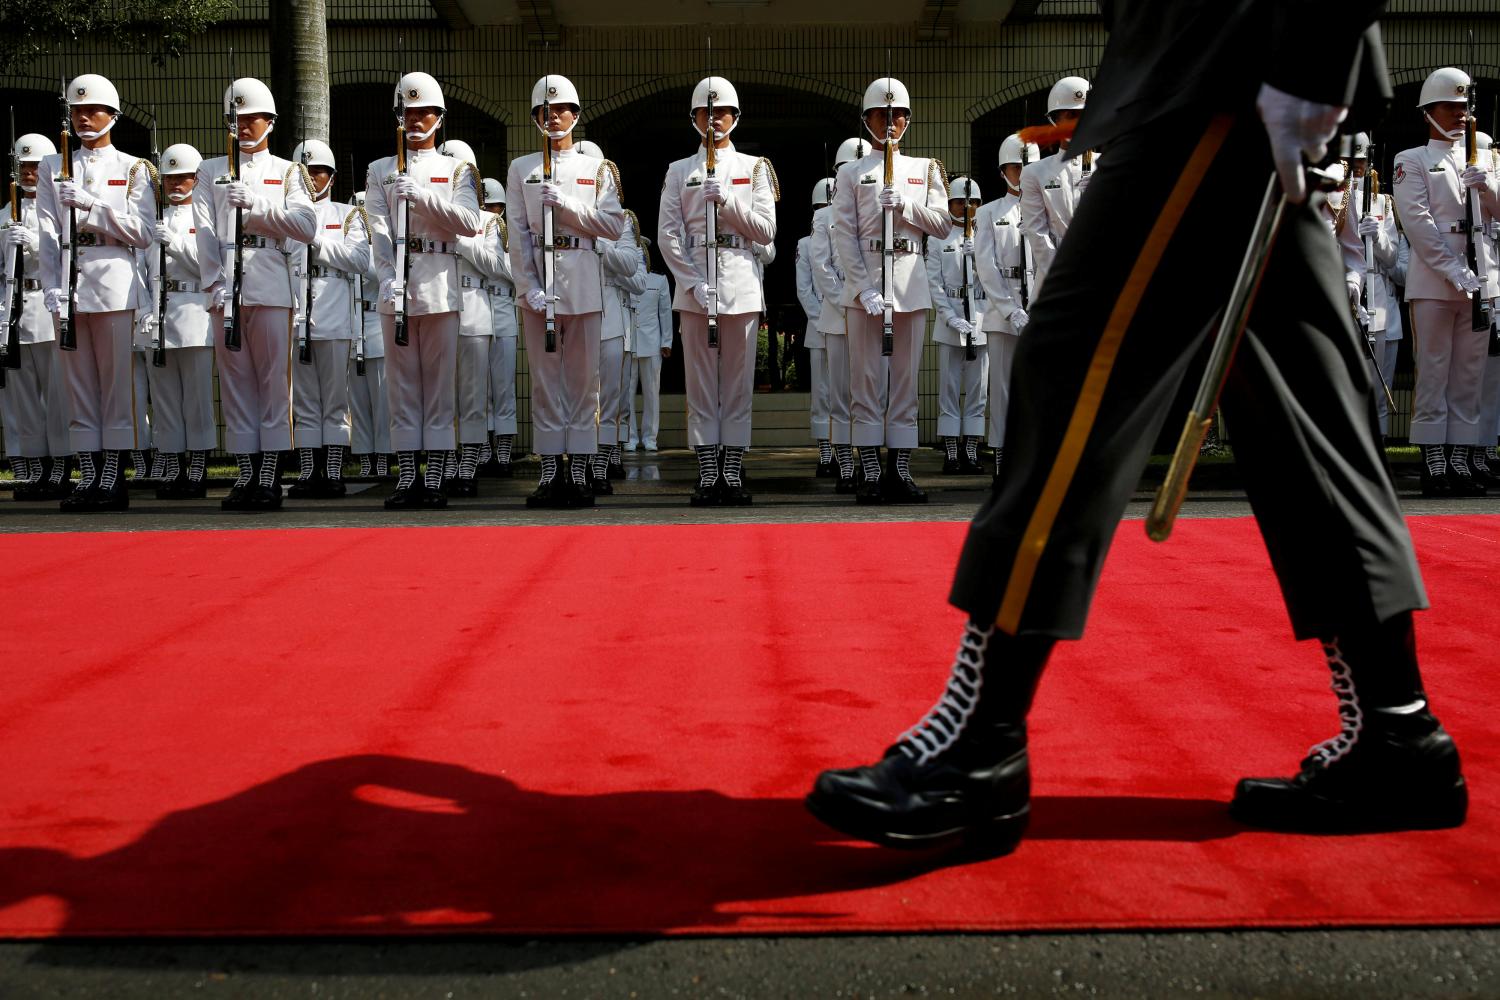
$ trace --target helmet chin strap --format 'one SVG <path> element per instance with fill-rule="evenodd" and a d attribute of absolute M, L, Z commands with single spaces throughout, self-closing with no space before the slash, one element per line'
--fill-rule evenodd
<path fill-rule="evenodd" d="M 267 122 L 266 127 L 259 137 L 252 140 L 238 140 L 238 147 L 243 152 L 249 152 L 262 142 L 266 140 L 273 130 L 275 122 L 272 120 Z"/>
<path fill-rule="evenodd" d="M 864 126 L 867 131 L 877 143 L 883 144 L 885 140 L 884 134 L 877 134 L 869 124 L 868 118 L 864 118 Z M 908 125 L 894 140 L 898 146 L 909 136 L 912 119 L 908 118 Z"/>
<path fill-rule="evenodd" d="M 190 199 L 192 195 L 191 191 L 185 192 L 179 192 L 175 191 L 168 193 L 168 199 L 174 203 L 181 203 Z"/>
<path fill-rule="evenodd" d="M 714 141 L 716 144 L 720 141 L 727 139 L 740 123 L 741 115 L 737 112 L 730 127 L 721 133 L 716 128 L 714 131 Z M 693 124 L 694 129 L 699 135 L 701 139 L 706 138 L 705 130 L 699 129 L 696 123 L 696 107 L 690 116 Z"/>
<path fill-rule="evenodd" d="M 75 134 L 81 139 L 88 141 L 93 141 L 98 139 L 109 133 L 113 129 L 119 118 L 119 112 L 114 112 L 108 125 L 98 131 L 94 131 L 75 129 Z"/>
<path fill-rule="evenodd" d="M 23 184 L 19 184 L 20 189 L 27 194 L 35 194 L 36 190 L 36 185 L 32 185 L 28 186 Z"/>
<path fill-rule="evenodd" d="M 406 135 L 409 141 L 422 142 L 432 136 L 443 124 L 445 118 L 446 112 L 444 112 L 438 116 L 432 128 L 425 131 L 407 130 Z"/>
<path fill-rule="evenodd" d="M 1451 131 L 1443 129 L 1424 108 L 1424 117 L 1433 129 L 1450 141 L 1457 141 L 1464 138 L 1465 130 L 1463 124 Z"/>
<path fill-rule="evenodd" d="M 574 118 L 573 123 L 565 130 L 548 130 L 542 124 L 537 124 L 538 129 L 544 133 L 550 141 L 557 141 L 568 137 L 581 121 L 581 113 Z M 535 117 L 533 113 L 533 121 Z"/>

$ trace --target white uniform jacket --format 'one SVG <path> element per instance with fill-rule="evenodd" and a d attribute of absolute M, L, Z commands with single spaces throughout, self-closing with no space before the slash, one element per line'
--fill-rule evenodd
<path fill-rule="evenodd" d="M 823 335 L 844 335 L 846 331 L 842 302 L 844 278 L 834 250 L 832 227 L 833 216 L 831 205 L 818 210 L 813 214 L 812 231 L 809 236 L 810 264 L 813 283 L 820 300 L 816 332 Z"/>
<path fill-rule="evenodd" d="M 937 319 L 933 328 L 933 342 L 958 347 L 964 346 L 965 338 L 947 324 L 952 317 L 969 318 L 976 329 L 971 340 L 975 346 L 983 346 L 986 342 L 983 327 L 984 314 L 987 309 L 986 295 L 977 275 L 975 261 L 970 262 L 969 282 L 976 315 L 967 317 L 963 293 L 962 257 L 963 229 L 955 224 L 943 240 L 932 239 L 928 241 L 925 254 L 927 277 Z"/>
<path fill-rule="evenodd" d="M 775 205 L 780 187 L 769 161 L 737 152 L 732 143 L 716 151 L 716 177 L 724 193 L 724 202 L 718 207 L 717 296 L 719 314 L 758 314 L 764 310 L 764 299 L 754 244 L 773 244 L 776 230 Z M 661 252 L 677 283 L 673 305 L 677 311 L 706 314 L 692 290 L 707 280 L 706 214 L 701 189 L 706 176 L 706 149 L 700 147 L 694 155 L 670 164 L 661 193 L 657 240 Z"/>
<path fill-rule="evenodd" d="M 22 298 L 22 310 L 20 316 L 19 342 L 27 345 L 55 340 L 55 328 L 50 315 L 45 309 L 43 290 L 40 277 L 40 229 L 36 198 L 24 198 L 20 199 L 20 220 L 17 225 L 27 228 L 37 238 L 35 250 L 23 250 L 21 258 L 22 264 L 16 291 Z M 8 283 L 11 278 L 15 262 L 15 250 L 6 250 L 1 268 Z M 0 317 L 0 330 L 7 330 L 10 312 L 7 307 Z M 8 203 L 0 212 L 0 217 L 9 225 L 10 209 Z M 7 298 L 0 305 L 10 306 Z"/>
<path fill-rule="evenodd" d="M 810 257 L 812 238 L 810 234 L 799 239 L 796 248 L 795 287 L 799 303 L 807 319 L 804 346 L 811 348 L 819 348 L 824 346 L 823 335 L 817 331 L 817 324 L 822 305 L 814 282 Z"/>
<path fill-rule="evenodd" d="M 356 332 L 352 323 L 362 324 L 357 297 L 355 275 L 364 273 L 369 265 L 372 249 L 367 216 L 355 206 L 326 199 L 314 203 L 318 218 L 317 247 L 311 258 L 313 309 L 310 337 L 315 340 L 351 340 Z M 305 296 L 305 288 L 299 290 L 299 300 Z"/>
<path fill-rule="evenodd" d="M 1064 151 L 1060 151 L 1023 167 L 1020 184 L 1022 230 L 1031 246 L 1035 278 L 1031 296 L 1034 300 L 1074 214 L 1083 192 L 1082 181 L 1084 173 L 1081 155 L 1064 161 Z M 1091 169 L 1097 169 L 1098 156 L 1094 155 Z"/>
<path fill-rule="evenodd" d="M 499 242 L 500 249 L 495 259 L 495 268 L 487 285 L 489 294 L 494 337 L 516 338 L 518 334 L 515 288 L 512 276 L 508 246 L 508 228 L 505 222 L 497 213 L 487 213 L 485 231 L 494 233 Z"/>
<path fill-rule="evenodd" d="M 239 178 L 256 194 L 256 206 L 243 210 L 241 305 L 296 308 L 303 296 L 297 287 L 307 245 L 317 233 L 318 217 L 310 195 L 308 179 L 300 164 L 263 152 L 239 156 Z M 197 173 L 193 204 L 201 281 L 206 288 L 232 283 L 234 260 L 233 231 L 235 210 L 227 201 L 228 169 L 227 156 L 203 160 Z"/>
<path fill-rule="evenodd" d="M 597 238 L 618 239 L 624 230 L 625 218 L 613 163 L 569 149 L 552 153 L 553 183 L 563 191 L 564 204 L 553 209 L 555 272 L 556 315 L 579 315 L 600 311 L 604 308 L 601 276 L 592 241 Z M 518 300 L 522 301 L 530 290 L 544 288 L 542 185 L 542 156 L 539 151 L 512 160 L 507 177 L 506 198 L 509 215 L 510 262 Z"/>
<path fill-rule="evenodd" d="M 1392 193 L 1412 250 L 1406 288 L 1406 299 L 1466 300 L 1468 296 L 1456 288 L 1440 270 L 1447 265 L 1463 265 L 1466 260 L 1466 234 L 1460 227 L 1467 217 L 1461 175 L 1465 168 L 1463 143 L 1432 139 L 1424 146 L 1406 150 L 1396 155 L 1392 178 Z M 1484 191 L 1475 193 L 1480 204 L 1482 222 L 1500 215 L 1500 193 L 1493 172 Z M 1486 283 L 1485 295 L 1496 295 L 1493 264 L 1490 260 L 1489 241 L 1480 238 L 1477 249 L 1480 266 L 1479 278 Z"/>
<path fill-rule="evenodd" d="M 904 206 L 896 216 L 892 232 L 896 241 L 891 296 L 894 311 L 913 312 L 932 307 L 922 251 L 923 236 L 943 237 L 951 227 L 947 204 L 947 177 L 936 159 L 908 156 L 898 151 L 893 155 L 893 183 L 903 197 Z M 840 168 L 832 204 L 832 240 L 838 265 L 845 278 L 839 306 L 858 306 L 858 295 L 867 290 L 882 291 L 882 267 L 883 211 L 877 199 L 884 186 L 884 157 L 878 150 Z"/>
<path fill-rule="evenodd" d="M 673 339 L 671 292 L 665 274 L 646 272 L 643 290 L 632 297 L 636 316 L 634 352 L 638 357 L 659 354 L 662 349 L 670 349 Z"/>
<path fill-rule="evenodd" d="M 481 213 L 483 222 L 474 235 L 461 237 L 458 243 L 460 282 L 462 293 L 462 310 L 459 335 L 493 337 L 495 330 L 491 287 L 496 280 L 509 274 L 500 228 L 489 224 L 495 217 L 489 213 Z"/>
<path fill-rule="evenodd" d="M 375 273 L 373 247 L 368 265 L 356 282 L 356 289 L 362 300 L 361 313 L 366 360 L 384 357 L 384 336 L 378 308 L 379 281 Z"/>
<path fill-rule="evenodd" d="M 1015 309 L 1022 308 L 1021 291 L 1025 267 L 1024 238 L 1020 228 L 1021 212 L 1019 196 L 1007 192 L 1003 197 L 981 206 L 975 217 L 975 262 L 979 280 L 985 290 L 987 305 L 984 311 L 982 329 L 988 333 L 1016 333 L 1010 318 Z"/>
<path fill-rule="evenodd" d="M 473 167 L 433 149 L 407 149 L 406 157 L 407 173 L 425 193 L 424 198 L 396 208 L 408 208 L 408 245 L 409 275 L 405 307 L 408 315 L 428 315 L 460 311 L 462 299 L 457 247 L 458 238 L 476 233 L 481 225 L 479 175 Z M 373 250 L 377 277 L 381 283 L 398 280 L 391 237 L 394 231 L 390 187 L 398 175 L 394 155 L 370 163 L 366 184 L 366 209 L 373 231 Z M 380 301 L 380 313 L 394 314 L 394 301 Z M 420 245 L 424 252 L 411 252 Z"/>
<path fill-rule="evenodd" d="M 1393 267 L 1396 262 L 1398 231 L 1386 196 L 1372 198 L 1370 215 L 1381 222 L 1382 238 L 1371 238 L 1375 270 L 1371 277 L 1366 306 L 1372 317 L 1370 327 L 1371 332 L 1386 331 L 1391 312 L 1398 312 L 1399 304 L 1387 279 L 1381 275 L 1380 269 Z M 1336 232 L 1345 268 L 1360 280 L 1364 279 L 1366 268 L 1364 240 L 1357 234 L 1363 202 L 1363 179 L 1354 179 L 1349 190 L 1341 196 L 1350 199 L 1348 212 L 1342 213 L 1342 224 Z M 1335 210 L 1334 219 L 1338 221 L 1339 213 Z M 1399 332 L 1399 313 L 1396 324 Z"/>
<path fill-rule="evenodd" d="M 627 213 L 625 229 L 619 240 L 601 239 L 595 241 L 604 291 L 603 298 L 604 305 L 600 340 L 626 337 L 626 349 L 630 350 L 633 337 L 629 296 L 643 290 L 646 271 L 643 254 L 637 242 L 638 226 L 633 214 Z"/>
<path fill-rule="evenodd" d="M 97 200 L 88 211 L 70 210 L 57 200 L 58 173 L 61 165 L 59 153 L 42 158 L 36 196 L 39 219 L 42 288 L 65 288 L 68 276 L 62 269 L 59 236 L 68 232 L 70 211 L 76 214 L 78 243 L 74 248 L 78 280 L 72 307 L 78 312 L 96 313 L 135 309 L 140 306 L 141 279 L 136 252 L 151 245 L 154 226 L 154 198 L 149 161 L 123 153 L 112 145 L 93 150 L 79 148 L 71 152 L 71 175 Z"/>
<path fill-rule="evenodd" d="M 214 346 L 214 334 L 210 321 L 210 296 L 203 290 L 193 205 L 168 203 L 163 218 L 171 237 L 166 243 L 166 312 L 161 324 L 163 345 L 169 349 Z M 160 244 L 155 244 L 144 252 L 146 268 L 146 295 L 157 295 L 156 279 L 160 266 Z M 154 300 L 146 309 L 154 312 L 156 304 Z"/>

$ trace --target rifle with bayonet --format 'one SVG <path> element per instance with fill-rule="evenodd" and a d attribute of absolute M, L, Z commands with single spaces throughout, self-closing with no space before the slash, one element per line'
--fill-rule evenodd
<path fill-rule="evenodd" d="M 893 318 L 894 254 L 894 209 L 886 206 L 883 211 L 882 269 L 882 291 L 883 305 L 881 354 L 885 357 L 891 357 L 894 351 Z M 890 191 L 894 186 L 894 156 L 893 147 L 895 140 L 894 111 L 894 93 L 891 84 L 889 51 L 886 96 L 886 110 L 883 178 L 885 190 Z"/>
<path fill-rule="evenodd" d="M 394 268 L 399 286 L 393 302 L 394 324 L 394 342 L 399 346 L 404 347 L 409 345 L 409 334 L 407 326 L 407 288 L 409 280 L 410 260 L 407 243 L 410 222 L 409 213 L 409 204 L 403 199 L 399 207 L 390 206 L 393 230 Z M 407 171 L 405 114 L 406 99 L 400 88 L 399 76 L 395 109 L 397 118 L 396 133 L 396 164 L 398 175 L 406 176 Z"/>
<path fill-rule="evenodd" d="M 230 289 L 224 308 L 224 345 L 228 351 L 239 351 L 242 345 L 241 298 L 243 279 L 243 210 L 235 207 L 231 237 L 233 252 Z M 233 49 L 229 51 L 232 77 L 229 106 L 225 114 L 227 133 L 227 175 L 229 183 L 233 184 L 239 180 L 238 97 L 234 89 L 238 78 L 235 72 Z"/>
<path fill-rule="evenodd" d="M 6 330 L 0 341 L 0 388 L 6 385 L 5 369 L 19 368 L 19 328 L 24 296 L 23 279 L 24 256 L 22 247 L 17 244 L 7 280 L 7 299 L 3 314 L 6 321 Z M 14 122 L 14 106 L 10 110 L 10 155 L 11 159 L 10 202 L 11 226 L 21 225 L 20 188 L 20 164 Z"/>
<path fill-rule="evenodd" d="M 1477 246 L 1478 233 L 1483 231 L 1481 207 L 1473 189 L 1465 187 L 1466 222 L 1464 226 L 1466 235 L 1466 265 L 1480 283 L 1480 289 L 1472 294 L 1471 313 L 1471 329 L 1476 332 L 1488 332 L 1491 327 L 1489 304 L 1485 296 L 1486 275 L 1481 266 Z M 1478 160 L 1476 103 L 1474 78 L 1471 72 L 1465 121 L 1465 149 L 1467 166 L 1475 166 Z M 1473 39 L 1471 31 L 1469 38 L 1472 69 L 1473 61 Z"/>
<path fill-rule="evenodd" d="M 304 301 L 302 322 L 300 326 L 298 345 L 298 360 L 301 365 L 312 365 L 311 332 L 311 325 L 314 297 L 315 237 L 307 244 L 304 260 Z M 309 181 L 308 195 L 312 198 L 316 212 L 317 195 L 311 188 L 310 171 L 306 171 L 306 166 L 310 159 L 310 151 L 307 145 L 306 132 L 306 115 L 303 120 L 300 162 Z"/>
<path fill-rule="evenodd" d="M 964 242 L 960 261 L 961 269 L 961 293 L 966 319 L 969 324 L 969 329 L 964 338 L 965 359 L 971 361 L 977 358 L 974 341 L 975 326 L 980 322 L 980 315 L 974 298 L 972 241 L 974 232 L 974 213 L 972 201 L 973 182 L 971 178 L 964 178 L 964 224 L 963 228 Z"/>
<path fill-rule="evenodd" d="M 707 335 L 708 348 L 718 349 L 718 259 L 717 204 L 705 198 L 705 243 Z M 714 106 L 716 94 L 712 74 L 711 36 L 707 41 L 708 63 L 706 110 L 707 114 L 704 141 L 706 145 L 706 176 L 713 179 L 716 174 L 716 143 Z"/>
<path fill-rule="evenodd" d="M 544 339 L 544 352 L 553 354 L 557 349 L 555 301 L 556 250 L 553 206 L 544 201 L 541 206 L 543 225 L 543 279 L 545 300 L 544 309 L 545 328 Z M 551 184 L 553 175 L 553 163 L 550 132 L 550 76 L 544 86 L 540 126 L 542 134 L 542 178 L 544 184 Z"/>
<path fill-rule="evenodd" d="M 1396 412 L 1396 405 L 1393 394 L 1384 374 L 1376 348 L 1376 338 L 1369 325 L 1370 290 L 1377 277 L 1377 271 L 1373 235 L 1365 235 L 1363 239 L 1364 261 L 1365 265 L 1361 283 L 1358 316 L 1360 331 L 1363 336 L 1376 373 L 1387 401 L 1390 414 Z M 1361 196 L 1361 221 L 1371 217 L 1374 200 L 1378 193 L 1379 178 L 1375 166 L 1374 146 L 1372 141 L 1367 150 L 1367 165 Z M 1351 154 L 1358 151 L 1351 148 Z M 1351 156 L 1351 174 L 1353 156 Z"/>
<path fill-rule="evenodd" d="M 165 368 L 167 363 L 163 328 L 167 311 L 166 287 L 167 247 L 165 242 L 159 242 L 158 247 L 158 266 L 155 278 L 155 297 L 156 313 L 152 336 L 152 367 Z M 151 159 L 156 169 L 155 199 L 157 223 L 165 222 L 166 207 L 165 176 L 162 172 L 162 158 L 158 142 L 156 113 L 153 107 L 151 129 Z"/>
<path fill-rule="evenodd" d="M 60 350 L 77 351 L 77 342 L 72 313 L 72 307 L 77 285 L 77 218 L 75 208 L 68 207 L 69 218 L 65 233 L 60 233 L 61 267 L 68 276 L 58 304 L 58 345 Z M 71 180 L 71 114 L 67 99 L 66 81 L 61 79 L 60 98 L 62 117 L 60 141 L 59 181 Z"/>
<path fill-rule="evenodd" d="M 364 326 L 363 273 L 357 270 L 351 275 L 353 296 L 353 316 L 352 320 L 354 341 L 354 352 L 357 376 L 366 376 L 366 361 L 364 335 Z M 351 203 L 355 205 L 355 211 L 359 210 L 354 194 L 354 189 L 357 184 L 354 155 L 350 153 L 350 164 Z M 369 239 L 368 226 L 365 231 Z"/>

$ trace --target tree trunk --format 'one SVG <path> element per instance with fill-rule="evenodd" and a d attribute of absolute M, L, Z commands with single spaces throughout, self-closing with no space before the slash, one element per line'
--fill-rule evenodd
<path fill-rule="evenodd" d="M 327 22 L 325 0 L 269 0 L 269 22 L 271 85 L 279 113 L 271 148 L 289 158 L 295 146 L 305 138 L 327 141 L 329 137 L 329 101 Z"/>

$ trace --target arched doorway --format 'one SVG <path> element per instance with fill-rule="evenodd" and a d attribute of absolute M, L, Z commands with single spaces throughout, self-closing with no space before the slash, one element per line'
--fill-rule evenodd
<path fill-rule="evenodd" d="M 781 199 L 777 206 L 776 260 L 764 273 L 768 320 L 773 330 L 800 329 L 805 321 L 795 295 L 795 243 L 810 230 L 812 187 L 825 173 L 838 144 L 857 123 L 857 105 L 818 94 L 779 85 L 733 81 L 743 106 L 742 123 L 732 135 L 737 151 L 770 159 L 780 181 Z M 644 234 L 653 240 L 653 269 L 665 270 L 655 247 L 661 186 L 669 164 L 694 153 L 696 137 L 689 120 L 692 81 L 665 88 L 592 118 L 586 114 L 581 128 L 620 169 L 626 206 L 637 214 Z M 683 392 L 682 360 L 680 350 L 663 366 L 663 392 Z"/>
<path fill-rule="evenodd" d="M 394 154 L 396 137 L 391 85 L 387 83 L 351 83 L 332 86 L 330 96 L 330 144 L 340 164 L 339 176 L 335 182 L 335 197 L 351 200 L 353 191 L 364 187 L 368 165 L 374 160 Z M 474 149 L 482 175 L 503 180 L 508 163 L 505 126 L 499 118 L 449 93 L 444 95 L 448 110 L 438 140 L 461 139 Z M 349 176 L 351 157 L 354 165 L 353 177 Z"/>

